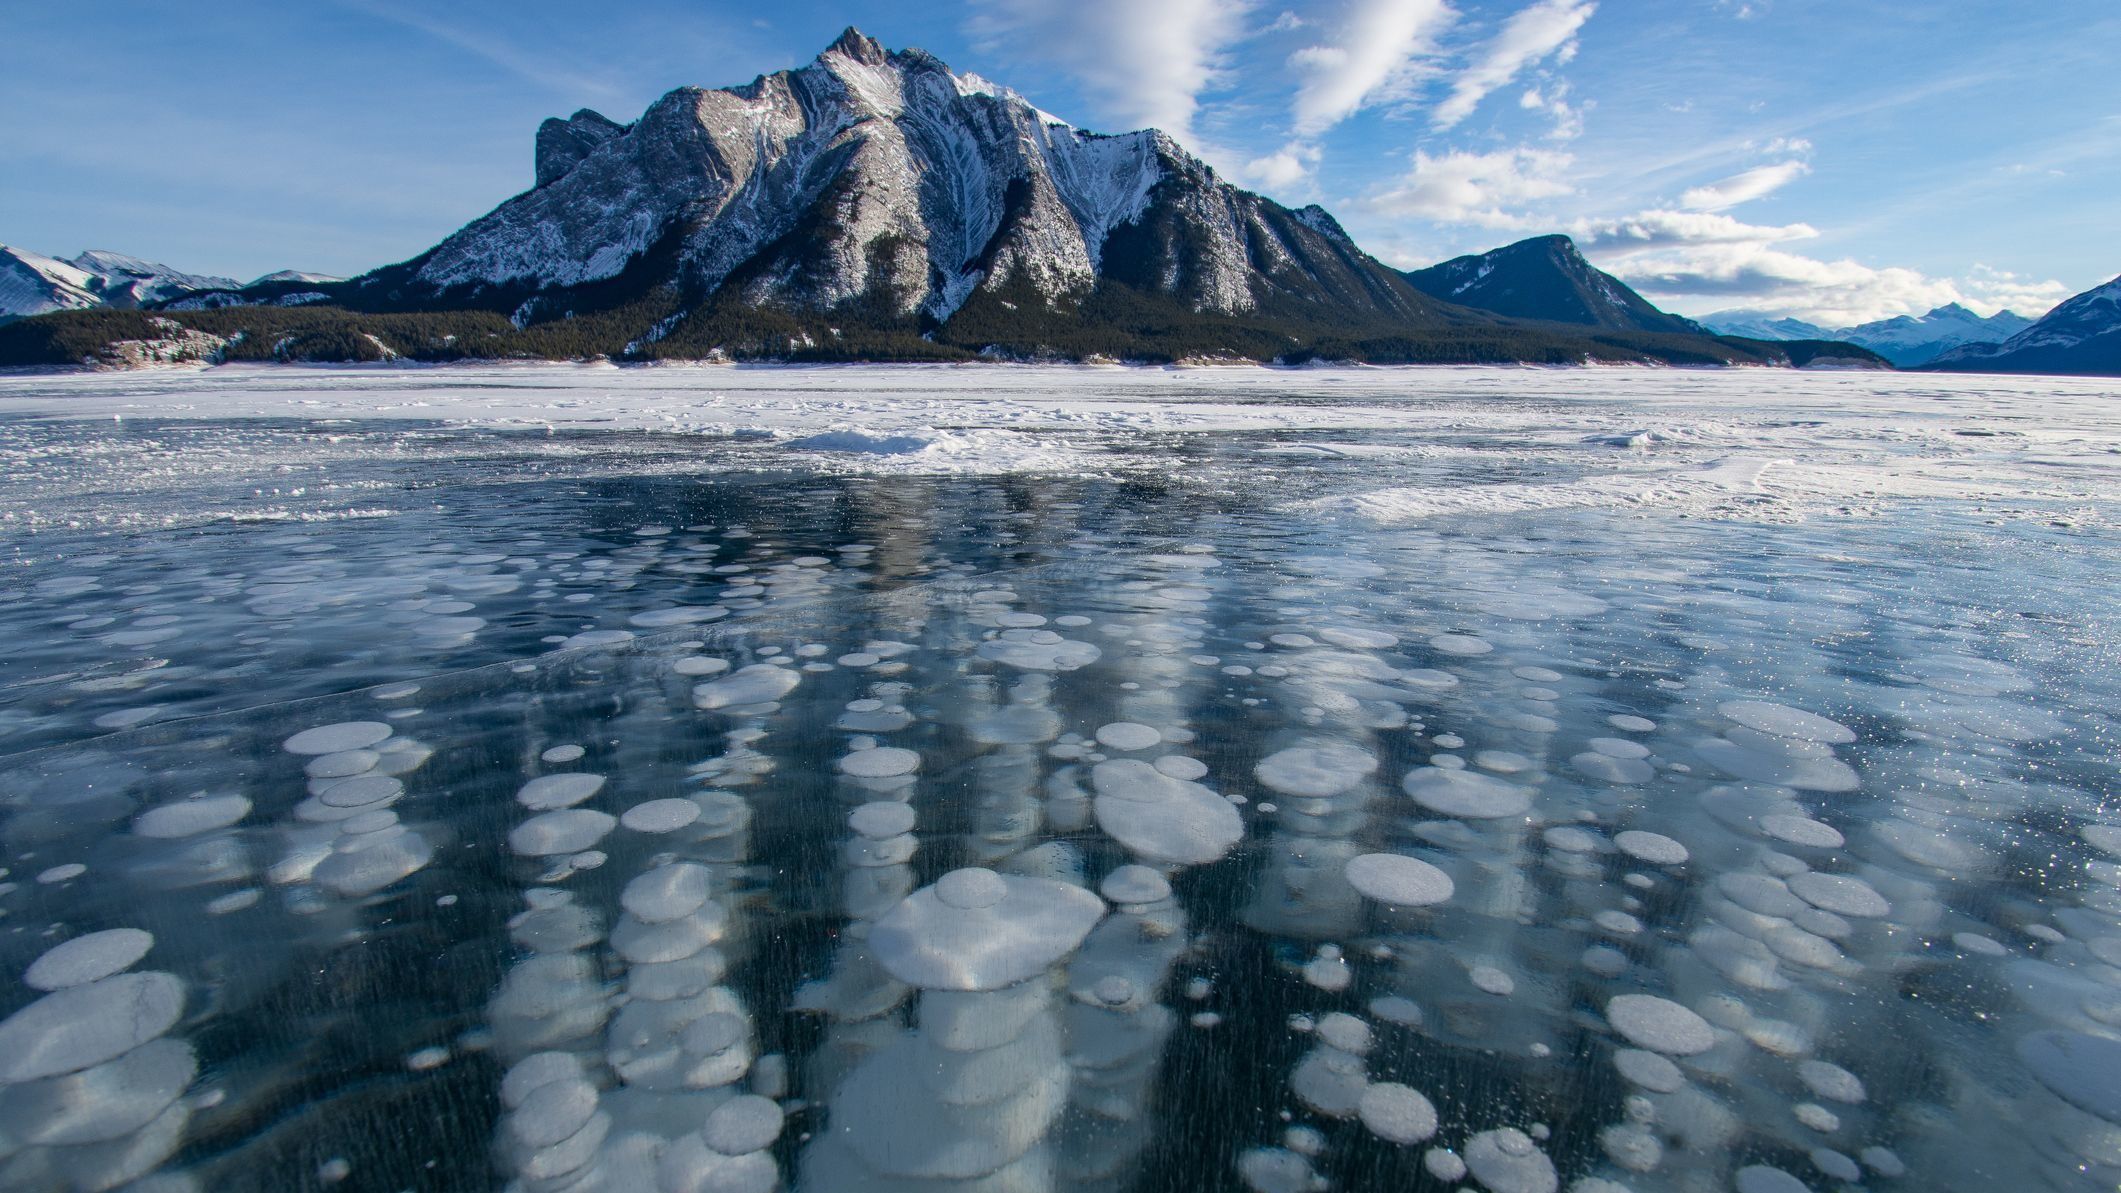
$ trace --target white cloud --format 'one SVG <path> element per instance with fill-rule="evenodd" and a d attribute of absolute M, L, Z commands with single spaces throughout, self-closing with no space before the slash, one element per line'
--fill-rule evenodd
<path fill-rule="evenodd" d="M 1247 182 L 1267 190 L 1284 193 L 1306 188 L 1311 180 L 1311 172 L 1322 155 L 1317 146 L 1292 141 L 1275 152 L 1246 162 L 1240 174 Z"/>
<path fill-rule="evenodd" d="M 1689 189 L 1679 199 L 1680 206 L 1695 211 L 1720 211 L 1763 197 L 1808 172 L 1811 168 L 1804 161 L 1792 160 L 1754 168 L 1706 185 Z"/>
<path fill-rule="evenodd" d="M 1615 219 L 1578 221 L 1570 230 L 1593 260 L 1654 300 L 1694 311 L 1737 306 L 1797 317 L 1834 329 L 1902 314 L 1919 314 L 1954 301 L 1986 314 L 2008 305 L 2028 315 L 2040 312 L 2068 293 L 2059 282 L 2034 282 L 1978 265 L 1965 280 L 1931 277 L 1911 268 L 1869 266 L 1850 259 L 1821 260 L 1782 248 L 1787 242 L 1815 238 L 1819 232 L 1807 224 L 1755 225 L 1713 212 L 1654 210 Z"/>
<path fill-rule="evenodd" d="M 1040 59 L 1072 74 L 1106 119 L 1122 128 L 1155 127 L 1190 145 L 1196 140 L 1193 126 L 1201 93 L 1216 82 L 1224 50 L 1242 36 L 1246 0 L 1016 0 L 973 0 L 975 10 L 967 27 L 984 52 Z"/>
<path fill-rule="evenodd" d="M 1397 95 L 1422 71 L 1424 58 L 1433 51 L 1435 36 L 1455 20 L 1456 14 L 1443 0 L 1353 0 L 1330 41 L 1298 49 L 1288 61 L 1303 77 L 1294 102 L 1295 128 L 1302 135 L 1317 135 L 1380 98 Z"/>
<path fill-rule="evenodd" d="M 1553 120 L 1553 126 L 1547 135 L 1549 140 L 1562 141 L 1572 140 L 1581 135 L 1583 128 L 1583 115 L 1586 105 L 1572 105 L 1567 99 L 1570 89 L 1566 81 L 1558 81 L 1543 89 L 1536 86 L 1527 89 L 1520 98 L 1519 105 L 1521 109 L 1543 112 Z"/>
<path fill-rule="evenodd" d="M 1518 227 L 1526 224 L 1526 217 L 1509 209 L 1528 202 L 1570 194 L 1574 188 L 1563 178 L 1573 160 L 1568 154 L 1538 149 L 1518 148 L 1487 153 L 1473 153 L 1455 150 L 1436 157 L 1417 150 L 1412 170 L 1395 186 L 1371 196 L 1362 203 L 1366 209 L 1386 215 L 1497 227 Z"/>
<path fill-rule="evenodd" d="M 1438 129 L 1450 129 L 1470 115 L 1487 95 L 1511 82 L 1520 71 L 1551 56 L 1565 63 L 1574 53 L 1573 38 L 1597 7 L 1588 0 L 1542 0 L 1514 14 L 1471 64 L 1458 75 L 1447 98 L 1432 112 L 1432 122 Z"/>

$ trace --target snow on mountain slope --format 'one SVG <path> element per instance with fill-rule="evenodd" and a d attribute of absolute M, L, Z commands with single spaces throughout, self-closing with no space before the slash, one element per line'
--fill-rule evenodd
<path fill-rule="evenodd" d="M 2121 276 L 2063 302 L 2038 321 L 1999 344 L 1970 343 L 1948 351 L 1933 362 L 1937 367 L 1981 371 L 2121 375 Z"/>
<path fill-rule="evenodd" d="M 951 317 L 975 292 L 1024 286 L 1045 299 L 1084 292 L 1110 276 L 1172 295 L 1198 311 L 1245 312 L 1265 300 L 1351 290 L 1359 303 L 1401 318 L 1426 312 L 1421 296 L 1371 275 L 1384 272 L 1332 226 L 1231 187 L 1155 129 L 1106 137 L 1075 128 L 987 80 L 958 74 L 924 50 L 891 51 L 851 29 L 812 63 L 726 89 L 680 88 L 657 101 L 631 126 L 585 111 L 540 129 L 538 187 L 503 204 L 393 274 L 363 284 L 458 296 L 576 288 L 652 266 L 695 297 L 732 283 L 750 303 L 819 310 L 862 299 L 902 316 Z"/>
<path fill-rule="evenodd" d="M 1713 313 L 1702 317 L 1697 321 L 1718 334 L 1770 341 L 1783 341 L 1836 338 L 1830 329 L 1793 318 L 1776 316 L 1767 312 L 1744 309 L 1734 309 Z"/>
<path fill-rule="evenodd" d="M 1903 367 L 1926 363 L 1963 344 L 2000 342 L 2031 326 L 2033 321 L 2006 310 L 1986 319 L 1955 303 L 1933 309 L 1921 317 L 1899 316 L 1832 332 L 1831 337 L 1870 348 Z"/>
<path fill-rule="evenodd" d="M 104 250 L 89 250 L 74 258 L 70 263 L 102 280 L 99 289 L 106 305 L 134 307 L 155 303 L 196 291 L 235 288 L 240 284 L 235 279 L 186 273 L 162 264 Z"/>
<path fill-rule="evenodd" d="M 253 286 L 285 282 L 305 284 L 324 284 L 341 282 L 347 279 L 339 276 L 307 271 L 293 270 L 281 270 L 263 275 L 247 284 Z"/>
<path fill-rule="evenodd" d="M 39 314 L 52 311 L 89 308 L 102 305 L 102 299 L 95 289 L 98 279 L 91 273 L 73 264 L 20 248 L 0 244 L 0 318 Z"/>
<path fill-rule="evenodd" d="M 1615 329 L 1698 334 L 1699 328 L 1688 320 L 1661 311 L 1617 279 L 1592 266 L 1567 235 L 1538 236 L 1480 254 L 1462 256 L 1404 275 L 1417 289 L 1446 300 L 1515 317 Z"/>

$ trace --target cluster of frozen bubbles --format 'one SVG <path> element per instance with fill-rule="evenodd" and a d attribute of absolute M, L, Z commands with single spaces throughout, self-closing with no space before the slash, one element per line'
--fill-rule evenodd
<path fill-rule="evenodd" d="M 1934 654 L 1896 661 L 1904 699 L 1821 712 L 1705 673 L 1624 692 L 1528 627 L 1605 613 L 1605 601 L 1527 585 L 1480 619 L 1422 623 L 1360 598 L 1385 569 L 1310 561 L 1315 586 L 1253 590 L 1200 547 L 1108 563 L 1080 612 L 1046 613 L 1031 584 L 944 573 L 920 588 L 835 610 L 855 634 L 704 633 L 682 605 L 634 616 L 636 630 L 572 636 L 540 668 L 612 691 L 608 717 L 571 741 L 527 741 L 502 829 L 481 834 L 426 773 L 452 745 L 414 682 L 371 689 L 375 716 L 291 726 L 247 790 L 202 790 L 133 809 L 121 853 L 168 898 L 272 933 L 304 916 L 357 943 L 366 921 L 452 905 L 477 864 L 507 872 L 506 967 L 478 998 L 482 1025 L 402 1058 L 414 1079 L 480 1055 L 492 1063 L 490 1169 L 508 1190 L 763 1193 L 778 1189 L 1008 1193 L 1238 1186 L 1261 1193 L 1391 1185 L 1519 1193 L 1880 1188 L 2113 1188 L 2121 1174 L 2121 815 L 2010 778 L 2046 720 L 2027 677 L 2002 661 Z M 0 1027 L 0 1188 L 206 1190 L 211 1160 L 184 1152 L 191 1116 L 243 1095 L 240 1057 L 199 1055 L 226 994 L 212 956 L 170 955 L 147 929 L 52 922 Z M 2074 837 L 2030 844 L 2068 862 L 2073 882 L 2008 888 L 2038 798 Z M 827 571 L 865 567 L 868 550 L 802 561 L 783 596 L 815 596 Z M 1225 1084 L 1265 1099 L 1222 1124 L 1197 1121 Z M 708 745 L 682 764 L 611 745 L 658 737 Z M 98 874 L 79 861 L 39 868 L 33 884 L 59 893 Z M 303 1179 L 328 1186 L 361 1174 L 362 1156 L 334 1156 Z M 831 930 L 790 937 L 776 891 Z M 1906 750 L 1864 754 L 1890 727 Z"/>

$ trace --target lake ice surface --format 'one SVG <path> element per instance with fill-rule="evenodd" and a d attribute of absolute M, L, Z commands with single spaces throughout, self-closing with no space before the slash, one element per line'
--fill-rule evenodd
<path fill-rule="evenodd" d="M 1 1189 L 1260 1190 L 2114 1189 L 2121 1176 L 2120 394 L 2112 381 L 1685 370 L 517 369 L 256 369 L 0 379 L 0 1162 Z"/>

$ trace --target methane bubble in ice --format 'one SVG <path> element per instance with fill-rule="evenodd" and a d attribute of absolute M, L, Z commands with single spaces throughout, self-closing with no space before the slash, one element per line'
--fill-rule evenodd
<path fill-rule="evenodd" d="M 1762 817 L 1760 821 L 1761 830 L 1769 836 L 1787 843 L 1812 848 L 1840 848 L 1844 843 L 1843 835 L 1831 826 L 1805 816 L 1788 814 L 1775 814 Z"/>
<path fill-rule="evenodd" d="M 1102 762 L 1093 767 L 1092 780 L 1097 792 L 1094 809 L 1100 828 L 1137 855 L 1149 861 L 1183 864 L 1204 864 L 1221 858 L 1244 834 L 1242 815 L 1230 803 L 1199 784 L 1166 776 L 1145 761 L 1125 759 Z"/>
<path fill-rule="evenodd" d="M 1823 910 L 1840 915 L 1861 918 L 1875 918 L 1889 915 L 1891 908 L 1889 902 L 1867 883 L 1853 876 L 1808 871 L 1791 876 L 1787 881 L 1789 889 L 1806 902 Z"/>
<path fill-rule="evenodd" d="M 1208 769 L 1205 764 L 1196 759 L 1180 754 L 1166 754 L 1154 760 L 1153 765 L 1157 771 L 1173 778 L 1191 781 L 1201 779 L 1207 775 Z"/>
<path fill-rule="evenodd" d="M 608 814 L 588 809 L 573 808 L 544 813 L 527 820 L 510 831 L 508 838 L 511 850 L 519 856 L 544 857 L 579 853 L 595 845 L 617 825 L 616 819 Z"/>
<path fill-rule="evenodd" d="M 1379 1082 L 1365 1087 L 1358 1104 L 1358 1116 L 1365 1127 L 1380 1138 L 1395 1144 L 1409 1144 L 1428 1139 L 1436 1133 L 1439 1124 L 1436 1111 L 1429 1099 L 1414 1089 L 1397 1083 Z"/>
<path fill-rule="evenodd" d="M 1691 1010 L 1667 999 L 1649 995 L 1619 995 L 1606 1004 L 1606 1019 L 1620 1035 L 1640 1048 L 1667 1055 L 1686 1056 L 1708 1051 L 1715 1043 L 1715 1034 L 1707 1021 Z"/>
<path fill-rule="evenodd" d="M 184 984 L 170 973 L 148 972 L 123 974 L 57 990 L 20 1009 L 0 1023 L 0 1082 L 18 1083 L 75 1072 L 110 1061 L 169 1031 L 183 1012 Z"/>
<path fill-rule="evenodd" d="M 1398 907 L 1422 907 L 1444 902 L 1451 898 L 1455 889 L 1453 879 L 1439 868 L 1418 859 L 1390 853 L 1370 853 L 1351 858 L 1345 866 L 1345 877 L 1361 895 L 1382 904 Z"/>
<path fill-rule="evenodd" d="M 1551 1161 L 1523 1131 L 1505 1127 L 1479 1133 L 1467 1141 L 1462 1152 L 1466 1167 L 1473 1177 L 1493 1193 L 1555 1193 L 1559 1186 L 1558 1176 Z"/>
<path fill-rule="evenodd" d="M 1617 1050 L 1612 1061 L 1622 1077 L 1633 1084 L 1657 1093 L 1674 1093 L 1686 1084 L 1686 1078 L 1678 1066 L 1665 1057 L 1642 1049 L 1629 1048 Z"/>
<path fill-rule="evenodd" d="M 1764 734 L 1830 745 L 1853 743 L 1858 739 L 1854 731 L 1836 722 L 1799 709 L 1764 701 L 1738 700 L 1721 703 L 1717 709 L 1722 715 L 1739 724 Z"/>
<path fill-rule="evenodd" d="M 537 811 L 548 811 L 571 807 L 590 799 L 605 786 L 605 776 L 590 773 L 574 772 L 562 774 L 541 776 L 530 780 L 517 792 L 517 802 L 526 808 Z"/>
<path fill-rule="evenodd" d="M 1477 771 L 1429 767 L 1414 768 L 1404 779 L 1403 788 L 1420 805 L 1440 814 L 1466 819 L 1499 819 L 1523 815 L 1531 807 L 1531 797 L 1523 788 Z"/>
<path fill-rule="evenodd" d="M 371 747 L 390 737 L 394 731 L 387 724 L 370 721 L 356 721 L 321 726 L 298 732 L 284 741 L 283 746 L 289 752 L 305 755 L 321 755 Z"/>
<path fill-rule="evenodd" d="M 1433 636 L 1429 639 L 1429 645 L 1440 653 L 1456 656 L 1467 657 L 1485 655 L 1494 649 L 1492 644 L 1483 639 L 1468 635 L 1447 633 Z"/>
<path fill-rule="evenodd" d="M 849 825 L 858 835 L 874 840 L 884 840 L 910 832 L 915 826 L 917 813 L 910 805 L 891 801 L 880 801 L 863 804 L 848 816 Z"/>
<path fill-rule="evenodd" d="M 1122 906 L 1137 906 L 1158 903 L 1171 897 L 1172 889 L 1163 875 L 1150 867 L 1134 864 L 1119 866 L 1106 876 L 1098 889 L 1105 899 Z"/>
<path fill-rule="evenodd" d="M 801 683 L 800 673 L 787 668 L 766 664 L 754 664 L 742 668 L 724 677 L 696 686 L 693 694 L 694 706 L 705 711 L 777 702 L 791 692 Z"/>
<path fill-rule="evenodd" d="M 2121 1126 L 2121 1040 L 2071 1031 L 2050 1029 L 2033 1032 L 2021 1039 L 2016 1048 L 2020 1060 L 2045 1087 L 2072 1105 L 2111 1124 Z"/>
<path fill-rule="evenodd" d="M 888 778 L 914 773 L 920 765 L 920 756 L 916 751 L 895 747 L 877 747 L 870 749 L 856 751 L 841 758 L 837 764 L 841 772 L 852 777 L 873 779 Z"/>
<path fill-rule="evenodd" d="M 1103 915 L 1104 904 L 1097 894 L 1054 880 L 1002 875 L 980 867 L 951 871 L 932 885 L 916 891 L 874 923 L 868 945 L 886 971 L 903 982 L 931 990 L 962 991 L 998 990 L 1034 976 L 1074 950 Z"/>
<path fill-rule="evenodd" d="M 673 797 L 647 801 L 627 809 L 620 817 L 621 826 L 635 832 L 658 834 L 674 832 L 699 820 L 703 814 L 699 804 L 692 800 Z"/>
<path fill-rule="evenodd" d="M 704 905 L 712 892 L 712 870 L 692 862 L 676 862 L 646 871 L 629 882 L 622 891 L 620 901 L 626 911 L 642 923 L 657 924 L 690 915 Z"/>
<path fill-rule="evenodd" d="M 152 934 L 138 929 L 120 928 L 90 933 L 67 941 L 48 950 L 29 966 L 23 976 L 24 983 L 35 990 L 52 991 L 88 984 L 124 971 L 143 958 L 155 942 Z"/>
<path fill-rule="evenodd" d="M 722 1104 L 709 1113 L 700 1131 L 701 1138 L 719 1154 L 736 1156 L 759 1151 L 771 1145 L 781 1132 L 784 1112 L 773 1100 L 755 1095 L 741 1095 Z"/>
<path fill-rule="evenodd" d="M 1094 736 L 1099 743 L 1113 749 L 1129 753 L 1150 748 L 1161 743 L 1163 739 L 1160 731 L 1151 726 L 1133 722 L 1122 721 L 1101 725 Z"/>
<path fill-rule="evenodd" d="M 142 813 L 134 822 L 133 831 L 144 838 L 175 839 L 197 835 L 236 824 L 251 812 L 251 801 L 238 794 L 181 800 L 157 806 Z"/>
<path fill-rule="evenodd" d="M 1630 857 L 1657 865 L 1677 865 L 1687 861 L 1689 854 L 1685 846 L 1668 836 L 1640 830 L 1630 830 L 1617 833 L 1613 839 L 1614 845 Z"/>
<path fill-rule="evenodd" d="M 1763 1165 L 1751 1165 L 1738 1169 L 1734 1177 L 1734 1187 L 1737 1193 L 1810 1193 L 1809 1187 L 1801 1180 L 1780 1169 Z"/>
<path fill-rule="evenodd" d="M 1374 756 L 1359 748 L 1341 743 L 1328 743 L 1321 745 L 1291 747 L 1268 756 L 1255 766 L 1255 776 L 1261 784 L 1281 794 L 1313 798 L 1328 798 L 1349 790 L 1376 770 L 1378 763 Z"/>

